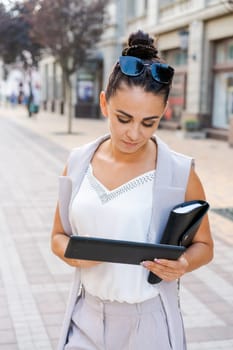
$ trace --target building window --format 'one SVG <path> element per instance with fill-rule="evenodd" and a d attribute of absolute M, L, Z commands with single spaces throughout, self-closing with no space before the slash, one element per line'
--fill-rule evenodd
<path fill-rule="evenodd" d="M 216 64 L 220 64 L 224 63 L 231 62 L 233 61 L 233 39 L 229 39 L 231 40 L 226 40 L 221 42 L 216 45 Z"/>
<path fill-rule="evenodd" d="M 163 56 L 165 59 L 169 64 L 169 65 L 177 67 L 186 66 L 187 64 L 187 59 L 188 57 L 187 50 L 173 49 L 175 50 L 170 50 L 166 52 L 164 52 Z"/>
<path fill-rule="evenodd" d="M 228 51 L 228 55 L 227 55 L 230 61 L 232 61 L 233 59 L 233 41 L 229 44 Z"/>
<path fill-rule="evenodd" d="M 143 16 L 147 13 L 148 5 L 148 0 L 127 0 L 127 16 L 130 20 L 131 19 L 138 17 Z"/>
<path fill-rule="evenodd" d="M 233 114 L 233 38 L 217 42 L 216 41 L 215 51 L 215 55 L 214 76 L 214 85 L 213 108 L 213 126 L 219 128 L 223 128 L 227 129 L 229 125 L 229 121 Z"/>
<path fill-rule="evenodd" d="M 175 68 L 175 75 L 173 79 L 172 87 L 169 99 L 169 107 L 166 112 L 164 117 L 164 121 L 171 121 L 177 123 L 179 126 L 181 121 L 182 112 L 185 108 L 186 100 L 186 86 L 187 54 L 187 50 L 175 49 L 171 49 L 173 50 L 164 51 L 161 56 L 164 58 L 167 63 Z"/>
<path fill-rule="evenodd" d="M 230 118 L 233 114 L 233 72 L 218 72 L 215 74 L 214 87 L 213 112 L 213 126 L 219 128 L 228 128 Z"/>

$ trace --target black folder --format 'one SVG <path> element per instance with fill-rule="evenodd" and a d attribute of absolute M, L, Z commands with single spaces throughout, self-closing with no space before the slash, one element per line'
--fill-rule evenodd
<path fill-rule="evenodd" d="M 165 228 L 160 242 L 161 244 L 165 244 L 179 246 L 187 247 L 191 244 L 194 237 L 200 225 L 204 215 L 206 214 L 209 208 L 209 204 L 203 200 L 195 200 L 181 203 L 174 207 L 171 211 Z M 151 272 L 149 273 L 148 282 L 154 284 L 159 282 L 162 280 L 157 276 Z"/>
<path fill-rule="evenodd" d="M 64 256 L 68 258 L 101 261 L 128 264 L 139 264 L 143 261 L 148 260 L 154 260 L 154 258 L 162 258 L 176 260 L 180 257 L 185 250 L 185 247 L 163 244 L 156 244 L 139 242 L 109 239 L 93 237 L 79 236 L 71 236 L 65 252 Z"/>

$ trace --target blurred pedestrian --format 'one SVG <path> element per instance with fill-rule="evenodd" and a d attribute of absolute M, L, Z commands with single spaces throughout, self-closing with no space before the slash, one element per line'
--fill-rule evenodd
<path fill-rule="evenodd" d="M 40 85 L 39 83 L 35 83 L 33 90 L 33 101 L 34 109 L 34 113 L 38 113 L 39 112 L 40 100 Z"/>
<path fill-rule="evenodd" d="M 24 91 L 23 84 L 21 81 L 19 84 L 18 100 L 18 104 L 23 104 L 24 98 Z"/>
<path fill-rule="evenodd" d="M 64 254 L 71 234 L 133 241 L 158 242 L 171 208 L 181 202 L 198 199 L 205 199 L 203 187 L 193 167 L 193 160 L 187 156 L 174 152 L 162 141 L 155 134 L 166 108 L 174 70 L 160 59 L 152 38 L 147 34 L 140 31 L 129 36 L 128 46 L 117 61 L 110 76 L 106 90 L 100 93 L 100 104 L 103 115 L 108 119 L 110 134 L 72 151 L 60 183 L 60 195 L 53 226 L 51 242 L 53 252 L 66 263 L 76 268 L 74 280 L 58 348 L 60 350 L 104 350 L 156 350 L 182 350 L 187 349 L 177 293 L 177 281 L 182 275 L 210 262 L 213 254 L 213 245 L 207 215 L 203 220 L 192 244 L 177 261 L 166 260 L 144 261 L 141 266 L 97 262 L 65 258 Z M 157 284 L 149 284 L 147 279 L 149 271 L 160 277 L 163 281 Z"/>
<path fill-rule="evenodd" d="M 39 112 L 40 102 L 40 88 L 41 90 L 40 78 L 39 74 L 35 67 L 31 67 L 28 71 L 26 79 L 25 86 L 26 103 L 28 112 L 28 116 L 31 117 Z"/>
<path fill-rule="evenodd" d="M 27 99 L 27 104 L 28 116 L 31 117 L 33 115 L 34 111 L 34 97 L 33 93 L 32 84 L 30 80 L 28 84 L 29 89 L 29 93 Z"/>

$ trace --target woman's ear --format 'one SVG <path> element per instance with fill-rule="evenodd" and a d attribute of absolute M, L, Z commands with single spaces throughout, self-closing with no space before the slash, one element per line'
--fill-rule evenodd
<path fill-rule="evenodd" d="M 169 101 L 167 100 L 163 114 L 161 118 L 162 119 L 166 114 L 166 118 L 170 119 L 172 116 L 172 112 L 171 108 L 169 104 Z"/>
<path fill-rule="evenodd" d="M 104 91 L 101 91 L 100 96 L 100 105 L 101 111 L 104 117 L 108 117 L 107 104 L 106 96 Z"/>

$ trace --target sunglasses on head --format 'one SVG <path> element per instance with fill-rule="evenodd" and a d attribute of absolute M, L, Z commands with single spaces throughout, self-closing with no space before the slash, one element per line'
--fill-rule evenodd
<path fill-rule="evenodd" d="M 142 59 L 132 56 L 120 56 L 119 61 L 119 65 L 122 73 L 128 76 L 132 76 L 133 77 L 138 76 L 143 73 L 146 67 L 150 67 L 151 74 L 154 80 L 162 84 L 170 84 L 172 80 L 172 78 L 174 74 L 174 69 L 170 66 L 164 63 L 155 62 L 151 63 L 146 63 Z"/>

